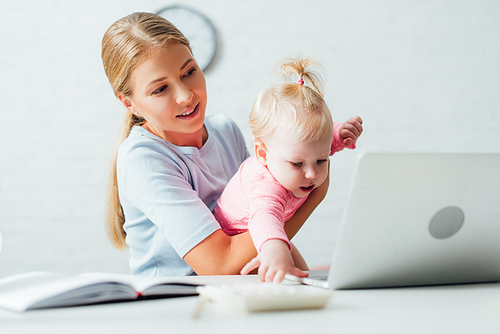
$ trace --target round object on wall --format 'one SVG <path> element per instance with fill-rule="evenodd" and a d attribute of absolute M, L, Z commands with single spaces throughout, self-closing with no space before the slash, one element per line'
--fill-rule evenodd
<path fill-rule="evenodd" d="M 217 48 L 217 38 L 215 28 L 206 16 L 196 10 L 180 5 L 175 5 L 164 8 L 157 13 L 157 14 L 168 20 L 180 30 L 189 41 L 195 58 L 200 68 L 204 71 L 210 66 L 215 56 Z"/>

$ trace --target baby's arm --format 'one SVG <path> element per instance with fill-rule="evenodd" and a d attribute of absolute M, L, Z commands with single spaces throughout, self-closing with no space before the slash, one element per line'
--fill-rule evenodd
<path fill-rule="evenodd" d="M 244 266 L 257 256 L 257 252 L 255 248 L 249 232 L 238 234 L 230 237 L 221 230 L 217 230 L 201 242 L 185 255 L 184 259 L 198 275 L 217 275 L 238 274 Z M 321 186 L 317 188 L 310 194 L 308 198 L 289 220 L 285 224 L 284 229 L 288 239 L 292 239 L 302 226 L 317 206 L 326 196 L 329 184 L 328 176 Z M 291 252 L 285 242 L 278 240 L 287 246 L 287 252 Z"/>
<path fill-rule="evenodd" d="M 272 239 L 267 241 L 262 245 L 260 253 L 253 259 L 243 267 L 240 274 L 245 275 L 257 268 L 259 277 L 262 282 L 271 282 L 278 283 L 282 282 L 287 273 L 300 277 L 305 277 L 308 275 L 295 266 L 288 244 L 282 240 L 276 239 Z"/>
<path fill-rule="evenodd" d="M 287 273 L 302 276 L 306 275 L 295 264 L 291 252 L 294 248 L 289 241 L 287 234 L 284 228 L 285 220 L 285 216 L 292 214 L 289 210 L 295 210 L 303 201 L 293 197 L 287 190 L 273 179 L 265 178 L 261 178 L 257 186 L 250 191 L 248 228 L 259 254 L 242 269 L 241 274 L 247 274 L 257 268 L 261 281 L 280 283 L 284 279 L 284 275 Z M 301 265 L 306 265 L 302 258 Z M 297 259 L 299 260 L 300 254 Z"/>

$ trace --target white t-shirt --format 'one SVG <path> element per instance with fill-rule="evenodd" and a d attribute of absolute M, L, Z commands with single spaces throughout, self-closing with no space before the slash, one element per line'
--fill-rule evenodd
<path fill-rule="evenodd" d="M 202 148 L 176 146 L 156 136 L 139 126 L 134 127 L 128 137 L 120 146 L 117 163 L 117 175 L 120 200 L 125 216 L 124 230 L 127 234 L 126 239 L 131 254 L 130 265 L 134 274 L 152 276 L 188 275 L 194 272 L 183 259 L 184 255 L 205 238 L 220 228 L 212 213 L 217 201 L 230 178 L 235 174 L 241 163 L 249 156 L 243 137 L 235 123 L 224 115 L 207 115 L 204 123 L 209 136 Z"/>

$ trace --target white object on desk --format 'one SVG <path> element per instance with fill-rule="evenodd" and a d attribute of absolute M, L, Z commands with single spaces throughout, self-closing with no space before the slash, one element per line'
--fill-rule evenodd
<path fill-rule="evenodd" d="M 250 284 L 235 284 L 231 285 L 227 284 L 199 286 L 196 289 L 200 296 L 200 308 L 197 313 L 201 310 L 205 301 L 209 300 L 226 306 L 232 310 L 236 309 L 249 312 L 303 309 L 315 309 L 324 307 L 332 294 L 332 291 L 308 286 L 279 284 L 271 283 L 254 283 Z"/>
<path fill-rule="evenodd" d="M 500 206 L 497 202 L 500 197 L 500 154 L 436 154 L 372 153 L 359 155 L 340 231 L 327 281 L 313 281 L 310 277 L 296 280 L 335 289 L 387 287 L 465 283 L 494 282 L 500 280 Z"/>
<path fill-rule="evenodd" d="M 330 333 L 355 334 L 359 333 L 408 334 L 440 334 L 444 333 L 465 334 L 473 333 L 490 334 L 497 334 L 500 327 L 500 284 L 476 284 L 432 287 L 386 289 L 346 290 L 335 291 L 325 308 L 315 310 L 271 312 L 232 312 L 222 307 L 206 307 L 201 317 L 193 320 L 192 315 L 198 301 L 198 297 L 189 297 L 160 299 L 65 308 L 48 309 L 16 313 L 0 309 L 0 327 L 2 333 L 37 334 L 69 333 L 74 334 L 103 333 L 154 333 L 158 332 L 215 334 L 252 333 L 258 328 L 258 333 Z M 210 278 L 212 285 L 222 281 L 227 284 L 256 283 L 260 280 L 255 276 L 215 276 Z M 200 277 L 188 277 L 191 283 L 198 284 Z"/>
<path fill-rule="evenodd" d="M 157 297 L 162 296 L 183 296 L 196 294 L 196 285 L 187 283 L 191 281 L 184 276 L 174 277 L 150 277 L 105 273 L 89 273 L 72 276 L 54 273 L 40 272 L 29 272 L 21 274 L 0 278 L 0 308 L 21 312 L 35 309 L 71 306 L 113 301 L 134 300 L 143 297 L 153 296 Z"/>

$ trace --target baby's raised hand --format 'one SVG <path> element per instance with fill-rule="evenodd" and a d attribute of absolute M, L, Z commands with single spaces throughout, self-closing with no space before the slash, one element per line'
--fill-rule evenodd
<path fill-rule="evenodd" d="M 356 143 L 356 141 L 361 134 L 363 130 L 362 124 L 363 122 L 359 116 L 355 116 L 350 118 L 343 123 L 340 128 L 339 133 L 339 137 L 342 143 L 347 147 L 348 147 Z"/>
<path fill-rule="evenodd" d="M 287 243 L 278 239 L 272 239 L 267 241 L 262 245 L 260 253 L 248 263 L 245 266 L 240 272 L 243 276 L 249 273 L 254 269 L 259 268 L 258 271 L 259 278 L 261 282 L 271 282 L 278 283 L 282 282 L 287 273 L 300 277 L 305 277 L 308 275 L 296 267 L 293 260 Z"/>

